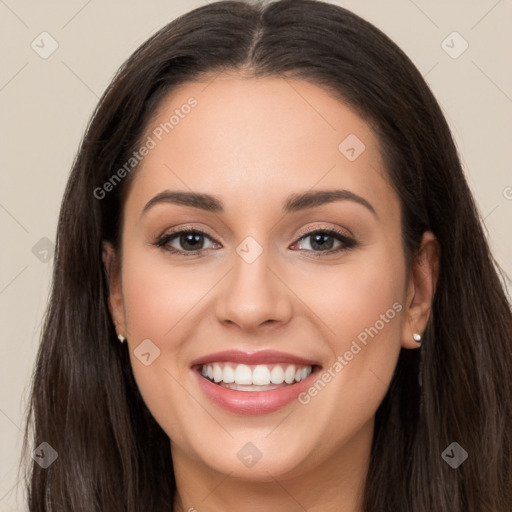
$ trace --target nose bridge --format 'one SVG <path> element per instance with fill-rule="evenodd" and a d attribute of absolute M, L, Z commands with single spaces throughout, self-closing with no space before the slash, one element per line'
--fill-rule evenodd
<path fill-rule="evenodd" d="M 236 247 L 233 256 L 233 268 L 227 277 L 217 304 L 217 315 L 220 321 L 235 323 L 241 328 L 252 329 L 270 320 L 280 323 L 288 321 L 291 314 L 291 304 L 289 291 L 275 275 L 277 264 L 272 257 L 272 253 L 268 244 L 269 237 L 260 237 L 261 243 L 252 236 L 248 236 Z"/>

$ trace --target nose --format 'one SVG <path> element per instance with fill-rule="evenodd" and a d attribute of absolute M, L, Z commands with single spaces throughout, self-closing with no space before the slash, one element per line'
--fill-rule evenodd
<path fill-rule="evenodd" d="M 269 259 L 267 250 L 263 250 L 262 254 L 254 261 L 249 263 L 236 253 L 234 255 L 234 266 L 223 281 L 216 305 L 216 314 L 219 322 L 228 327 L 234 327 L 246 332 L 255 332 L 260 329 L 269 327 L 276 328 L 289 322 L 293 313 L 293 293 L 287 285 L 285 280 Z"/>

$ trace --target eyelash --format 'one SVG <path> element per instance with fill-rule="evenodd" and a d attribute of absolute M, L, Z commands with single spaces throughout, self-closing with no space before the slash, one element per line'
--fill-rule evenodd
<path fill-rule="evenodd" d="M 333 236 L 344 244 L 341 247 L 327 251 L 316 251 L 305 249 L 300 249 L 300 251 L 305 251 L 311 253 L 313 257 L 322 257 L 346 251 L 358 246 L 356 242 L 339 231 L 332 228 L 316 228 L 316 229 L 302 233 L 294 244 L 304 239 L 317 234 L 325 234 L 329 236 Z M 201 249 L 194 251 L 182 251 L 169 247 L 164 247 L 171 241 L 182 234 L 195 234 L 204 235 L 214 241 L 206 232 L 197 229 L 185 228 L 185 229 L 174 231 L 163 236 L 151 245 L 161 248 L 171 253 L 181 255 L 186 257 L 199 255 L 209 249 Z"/>

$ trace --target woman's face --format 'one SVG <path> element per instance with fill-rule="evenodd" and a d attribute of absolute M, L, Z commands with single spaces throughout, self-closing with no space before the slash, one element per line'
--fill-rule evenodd
<path fill-rule="evenodd" d="M 259 80 L 224 74 L 208 82 L 184 84 L 165 100 L 147 132 L 138 168 L 125 203 L 120 280 L 111 284 L 111 305 L 118 332 L 127 337 L 133 371 L 141 393 L 151 413 L 170 438 L 175 467 L 188 465 L 245 479 L 267 480 L 296 476 L 322 468 L 365 463 L 369 453 L 375 413 L 388 388 L 401 347 L 414 348 L 412 333 L 426 327 L 429 291 L 420 279 L 415 287 L 406 268 L 402 248 L 399 198 L 387 180 L 377 138 L 366 122 L 320 87 L 301 81 L 265 78 Z"/>

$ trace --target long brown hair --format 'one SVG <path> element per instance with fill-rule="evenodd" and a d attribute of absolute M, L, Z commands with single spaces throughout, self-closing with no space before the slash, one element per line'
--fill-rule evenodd
<path fill-rule="evenodd" d="M 108 240 L 118 247 L 123 197 L 130 179 L 126 179 L 100 199 L 93 194 L 130 158 L 161 100 L 176 86 L 222 70 L 238 70 L 256 77 L 275 76 L 299 78 L 329 89 L 370 123 L 379 137 L 390 182 L 400 196 L 404 250 L 408 266 L 426 229 L 434 232 L 440 244 L 440 271 L 431 314 L 421 350 L 402 350 L 390 388 L 377 411 L 371 457 L 364 495 L 364 511 L 423 512 L 510 512 L 512 508 L 512 315 L 501 277 L 505 275 L 491 253 L 448 126 L 435 98 L 409 58 L 380 30 L 344 8 L 314 0 L 282 0 L 273 2 L 220 1 L 194 10 L 165 25 L 125 62 L 102 97 L 94 113 L 75 160 L 62 203 L 58 226 L 52 288 L 35 369 L 23 451 L 46 442 L 58 452 L 58 459 L 45 470 L 33 461 L 26 473 L 30 511 L 170 511 L 176 486 L 168 437 L 148 411 L 135 383 L 126 346 L 119 344 L 108 307 L 108 288 L 102 261 L 102 240 Z M 454 441 L 468 453 L 468 457 L 456 470 L 448 465 L 440 454 Z M 417 382 L 421 364 L 421 386 Z"/>

